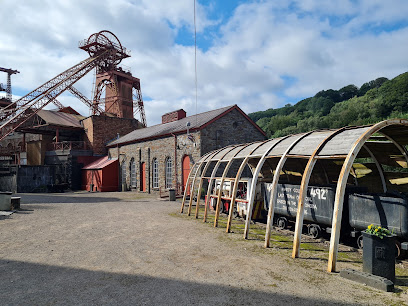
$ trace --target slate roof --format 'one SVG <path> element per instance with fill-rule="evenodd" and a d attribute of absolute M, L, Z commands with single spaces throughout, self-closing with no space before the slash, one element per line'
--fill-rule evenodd
<path fill-rule="evenodd" d="M 154 138 L 167 135 L 171 135 L 171 133 L 177 133 L 182 132 L 187 130 L 186 126 L 187 122 L 190 122 L 189 130 L 196 130 L 201 128 L 210 122 L 224 115 L 233 109 L 237 109 L 241 112 L 246 116 L 239 108 L 237 105 L 233 105 L 222 108 L 186 117 L 182 119 L 164 124 L 160 124 L 145 128 L 135 130 L 126 135 L 123 136 L 118 139 L 111 142 L 107 145 L 108 147 L 120 144 L 135 142 L 140 141 L 145 139 Z"/>
<path fill-rule="evenodd" d="M 61 126 L 75 128 L 83 128 L 83 127 L 80 122 L 80 120 L 85 118 L 84 116 L 78 115 L 61 112 L 46 110 L 41 110 L 36 114 L 40 117 L 48 124 L 51 125 Z"/>
<path fill-rule="evenodd" d="M 116 159 L 109 159 L 108 156 L 104 156 L 106 157 L 103 157 L 82 168 L 82 170 L 97 170 L 102 169 L 107 166 L 111 164 L 116 161 L 118 160 Z"/>

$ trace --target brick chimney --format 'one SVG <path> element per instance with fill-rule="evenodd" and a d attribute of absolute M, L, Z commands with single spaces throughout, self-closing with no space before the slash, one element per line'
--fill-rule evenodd
<path fill-rule="evenodd" d="M 176 121 L 182 119 L 186 117 L 186 112 L 182 109 L 180 109 L 175 111 L 167 113 L 163 115 L 162 116 L 162 124 L 171 122 Z"/>

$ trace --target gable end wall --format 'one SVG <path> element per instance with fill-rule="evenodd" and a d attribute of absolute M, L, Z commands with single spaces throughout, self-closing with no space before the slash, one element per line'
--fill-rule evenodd
<path fill-rule="evenodd" d="M 237 110 L 233 109 L 232 111 L 220 118 L 201 130 L 201 156 L 213 150 L 221 148 L 229 145 L 240 144 L 257 141 L 261 141 L 267 138 L 252 124 Z"/>

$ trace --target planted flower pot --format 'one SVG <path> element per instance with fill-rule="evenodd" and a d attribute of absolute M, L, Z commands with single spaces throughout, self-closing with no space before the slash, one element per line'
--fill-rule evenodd
<path fill-rule="evenodd" d="M 365 232 L 363 232 L 363 271 L 371 274 L 387 278 L 393 282 L 395 282 L 395 236 L 391 235 L 383 236 L 382 238 L 376 235 Z"/>

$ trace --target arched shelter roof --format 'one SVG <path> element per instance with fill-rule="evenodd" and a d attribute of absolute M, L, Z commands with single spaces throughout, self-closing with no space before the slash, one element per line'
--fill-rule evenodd
<path fill-rule="evenodd" d="M 275 145 L 265 157 L 279 157 L 284 153 L 290 144 L 299 139 L 300 139 L 287 154 L 292 157 L 306 158 L 310 157 L 323 141 L 337 130 L 318 130 L 312 132 L 301 139 L 300 138 L 306 134 L 297 134 L 284 138 L 279 138 L 271 139 L 265 142 L 256 142 L 249 144 L 242 144 L 237 146 L 231 150 L 231 147 L 226 147 L 218 151 L 215 155 L 207 154 L 201 158 L 199 162 L 218 161 L 227 161 L 233 158 L 236 159 L 249 157 L 254 158 L 261 157 L 271 146 Z M 323 145 L 316 156 L 318 158 L 335 158 L 333 157 L 345 158 L 352 149 L 356 141 L 363 135 L 370 131 L 375 125 L 366 125 L 368 126 L 348 127 L 344 128 Z M 367 145 L 372 152 L 384 153 L 384 150 L 389 153 L 398 153 L 399 151 L 389 139 L 390 138 L 402 146 L 408 145 L 408 128 L 406 125 L 406 120 L 390 120 L 381 122 L 391 124 L 385 126 L 380 130 L 374 132 L 379 132 L 379 136 L 376 136 L 373 140 L 367 141 Z M 382 156 L 385 162 L 384 155 Z"/>
<path fill-rule="evenodd" d="M 356 157 L 371 157 L 375 162 L 385 190 L 386 185 L 380 164 L 396 166 L 408 167 L 407 147 L 408 143 L 408 120 L 400 119 L 382 121 L 378 124 L 350 127 L 345 127 L 335 130 L 320 130 L 273 139 L 266 141 L 227 147 L 206 155 L 197 162 L 201 165 L 216 161 L 218 166 L 221 162 L 228 162 L 228 168 L 232 161 L 240 159 L 244 160 L 239 169 L 235 179 L 234 188 L 235 193 L 236 188 L 243 166 L 252 160 L 253 175 L 248 203 L 248 210 L 245 231 L 245 238 L 248 233 L 254 198 L 254 192 L 262 167 L 276 167 L 270 170 L 274 173 L 272 184 L 276 190 L 281 170 L 287 159 L 301 159 L 306 161 L 302 164 L 308 163 L 304 167 L 300 188 L 293 253 L 291 257 L 298 257 L 301 232 L 303 221 L 303 207 L 307 189 L 312 171 L 317 160 L 328 159 L 342 160 L 340 165 L 341 169 L 338 179 L 335 180 L 337 184 L 332 223 L 332 234 L 330 244 L 329 263 L 328 272 L 335 270 L 345 187 L 353 163 Z M 273 216 L 274 196 L 273 190 L 269 206 L 267 237 L 270 230 L 270 220 Z M 224 181 L 227 171 L 224 171 L 221 180 L 221 185 L 218 190 L 217 215 Z M 280 162 L 264 163 L 270 158 L 274 158 Z M 235 194 L 233 193 L 231 200 L 233 206 L 235 202 Z M 265 238 L 265 245 L 269 246 L 269 238 Z M 210 195 L 211 181 L 206 194 Z M 202 179 L 197 171 L 197 177 L 201 183 Z"/>

